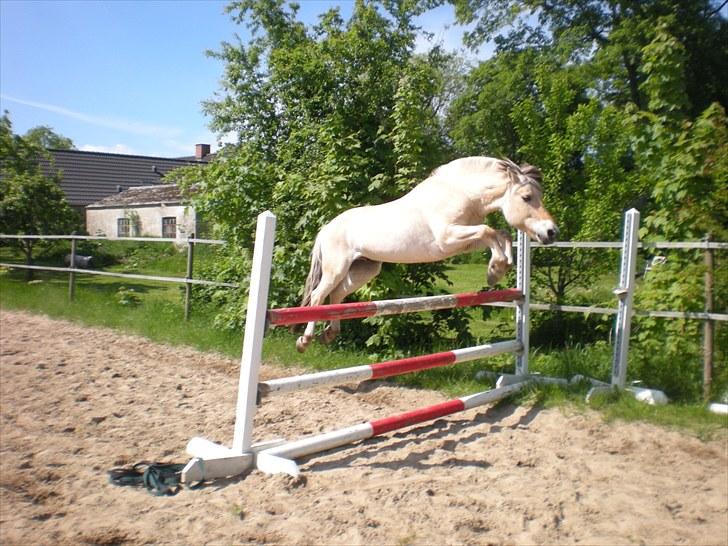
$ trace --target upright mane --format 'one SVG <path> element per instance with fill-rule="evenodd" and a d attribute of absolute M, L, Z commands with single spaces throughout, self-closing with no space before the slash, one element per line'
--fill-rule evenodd
<path fill-rule="evenodd" d="M 498 161 L 498 167 L 504 172 L 508 174 L 513 182 L 520 184 L 533 184 L 540 190 L 542 190 L 541 184 L 543 177 L 542 173 L 538 167 L 529 164 L 525 164 L 520 166 L 509 159 L 505 158 Z"/>

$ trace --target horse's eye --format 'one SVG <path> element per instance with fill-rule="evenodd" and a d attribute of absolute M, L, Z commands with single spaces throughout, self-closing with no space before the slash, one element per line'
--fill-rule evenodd
<path fill-rule="evenodd" d="M 523 195 L 522 198 L 524 202 L 530 202 L 532 198 L 532 196 L 530 195 Z"/>

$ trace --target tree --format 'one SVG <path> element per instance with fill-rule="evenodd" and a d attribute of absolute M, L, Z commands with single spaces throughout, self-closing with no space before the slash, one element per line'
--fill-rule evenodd
<path fill-rule="evenodd" d="M 473 69 L 466 79 L 465 92 L 456 100 L 449 118 L 454 148 L 472 154 L 503 155 L 538 166 L 544 173 L 545 202 L 559 224 L 562 237 L 567 240 L 595 240 L 615 238 L 619 233 L 622 211 L 644 191 L 629 169 L 629 132 L 625 131 L 628 118 L 621 110 L 589 96 L 587 83 L 590 75 L 579 66 L 573 66 L 558 50 L 529 48 L 522 51 L 502 51 Z M 549 296 L 558 302 L 565 300 L 568 289 L 577 284 L 588 285 L 603 263 L 604 253 L 582 251 L 542 250 L 534 257 L 535 275 L 549 290 Z"/>
<path fill-rule="evenodd" d="M 24 139 L 27 141 L 32 142 L 45 149 L 51 149 L 72 150 L 76 149 L 72 140 L 54 132 L 52 128 L 48 126 L 38 126 L 28 130 L 24 135 Z"/>
<path fill-rule="evenodd" d="M 67 234 L 78 226 L 78 217 L 67 202 L 59 184 L 59 175 L 48 177 L 43 174 L 39 165 L 39 160 L 46 152 L 35 142 L 13 134 L 11 122 L 7 113 L 0 119 L 0 190 L 0 233 L 30 235 Z M 11 244 L 23 252 L 28 265 L 33 264 L 33 251 L 40 241 L 31 239 L 13 240 Z M 27 278 L 32 279 L 32 270 L 27 270 Z"/>
<path fill-rule="evenodd" d="M 648 110 L 634 110 L 631 115 L 636 167 L 645 187 L 651 188 L 652 206 L 645 216 L 640 236 L 647 240 L 700 240 L 711 234 L 714 240 L 728 240 L 728 121 L 724 107 L 715 102 L 693 119 L 686 98 L 685 48 L 669 30 L 669 25 L 664 22 L 657 27 L 653 41 L 643 49 L 644 67 L 642 91 L 647 99 Z M 698 343 L 700 325 L 694 321 L 669 321 L 639 317 L 635 324 L 634 369 L 652 377 L 674 399 L 699 399 L 701 379 L 701 352 Z M 701 252 L 670 252 L 666 263 L 652 271 L 637 294 L 636 304 L 645 308 L 661 310 L 701 311 L 703 306 L 703 265 Z M 714 297 L 716 309 L 728 306 L 728 269 L 724 261 L 718 261 L 714 274 L 716 282 Z M 717 362 L 724 361 L 728 350 L 728 335 L 719 330 L 716 340 Z M 717 367 L 713 385 L 717 392 L 728 387 L 728 367 Z"/>
<path fill-rule="evenodd" d="M 669 17 L 668 30 L 685 48 L 686 91 L 692 115 L 698 115 L 715 100 L 728 107 L 728 22 L 720 13 L 720 3 L 716 0 L 592 0 L 575 2 L 563 0 L 450 0 L 455 6 L 459 22 L 475 25 L 466 38 L 471 46 L 494 38 L 500 50 L 511 51 L 534 47 L 568 47 L 573 62 L 581 64 L 588 62 L 592 65 L 595 86 L 603 98 L 615 104 L 633 103 L 640 108 L 646 107 L 644 91 L 643 50 L 651 41 L 659 21 Z"/>
<path fill-rule="evenodd" d="M 229 255 L 220 261 L 222 270 L 244 275 L 249 257 L 256 214 L 270 208 L 278 217 L 278 233 L 270 302 L 280 305 L 298 304 L 314 238 L 321 226 L 347 208 L 382 202 L 404 194 L 449 156 L 439 108 L 449 88 L 442 73 L 453 61 L 438 49 L 420 56 L 414 54 L 416 29 L 411 21 L 416 13 L 406 3 L 357 1 L 351 19 L 344 22 L 335 8 L 321 16 L 318 24 L 308 28 L 296 19 L 297 6 L 277 0 L 246 0 L 232 3 L 227 9 L 235 22 L 247 24 L 255 36 L 249 43 L 223 43 L 221 51 L 211 54 L 225 63 L 225 76 L 217 98 L 204 104 L 215 129 L 222 132 L 236 131 L 240 143 L 206 169 L 194 199 L 199 211 L 216 222 L 219 235 L 231 242 Z M 438 333 L 463 340 L 469 335 L 460 310 L 424 318 L 412 315 L 389 321 L 380 328 L 373 327 L 379 320 L 371 319 L 357 330 L 348 327 L 349 341 L 367 342 L 372 352 L 400 353 L 420 347 L 431 347 Z M 387 265 L 378 279 L 360 292 L 364 297 L 378 299 L 406 294 L 433 293 L 436 281 L 445 277 L 445 264 Z M 241 317 L 239 302 L 233 302 L 223 318 L 229 323 Z"/>

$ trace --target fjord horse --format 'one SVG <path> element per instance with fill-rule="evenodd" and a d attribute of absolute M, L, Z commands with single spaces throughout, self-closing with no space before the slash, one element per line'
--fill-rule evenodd
<path fill-rule="evenodd" d="M 312 262 L 304 290 L 302 306 L 323 304 L 328 295 L 331 303 L 340 303 L 348 295 L 379 274 L 383 263 L 418 263 L 438 261 L 460 254 L 490 248 L 491 256 L 487 272 L 488 283 L 492 286 L 503 277 L 512 264 L 512 240 L 507 232 L 493 229 L 482 223 L 488 214 L 500 209 L 509 224 L 544 244 L 552 243 L 558 234 L 558 228 L 542 202 L 541 173 L 538 168 L 528 165 L 519 166 L 509 160 L 484 157 L 468 157 L 453 161 L 438 168 L 425 180 L 401 198 L 384 204 L 348 209 L 324 226 L 317 235 L 312 252 Z M 304 351 L 314 337 L 315 323 L 310 321 L 296 344 L 298 351 Z M 322 334 L 321 341 L 328 344 L 340 330 L 339 321 L 332 321 Z"/>

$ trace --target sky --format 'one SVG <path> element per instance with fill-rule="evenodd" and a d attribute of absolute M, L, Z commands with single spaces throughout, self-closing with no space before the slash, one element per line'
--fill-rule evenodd
<path fill-rule="evenodd" d="M 15 134 L 22 134 L 32 127 L 49 126 L 56 132 L 71 139 L 79 150 L 167 157 L 193 156 L 195 143 L 208 143 L 217 149 L 218 137 L 209 130 L 209 121 L 202 112 L 201 103 L 215 97 L 223 71 L 223 63 L 205 55 L 207 50 L 218 50 L 222 41 L 233 41 L 236 33 L 245 41 L 249 36 L 247 28 L 234 24 L 224 12 L 226 1 L 210 0 L 168 0 L 164 1 L 100 0 L 65 1 L 61 0 L 0 0 L 0 111 L 8 111 Z M 455 25 L 452 7 L 444 6 L 422 16 L 417 22 L 448 50 L 459 49 L 463 28 Z M 336 4 L 346 20 L 351 13 L 354 1 L 300 0 L 299 18 L 307 23 L 315 23 L 319 15 Z M 489 53 L 487 47 L 476 56 L 483 58 Z M 417 47 L 424 49 L 426 43 L 422 40 Z"/>

